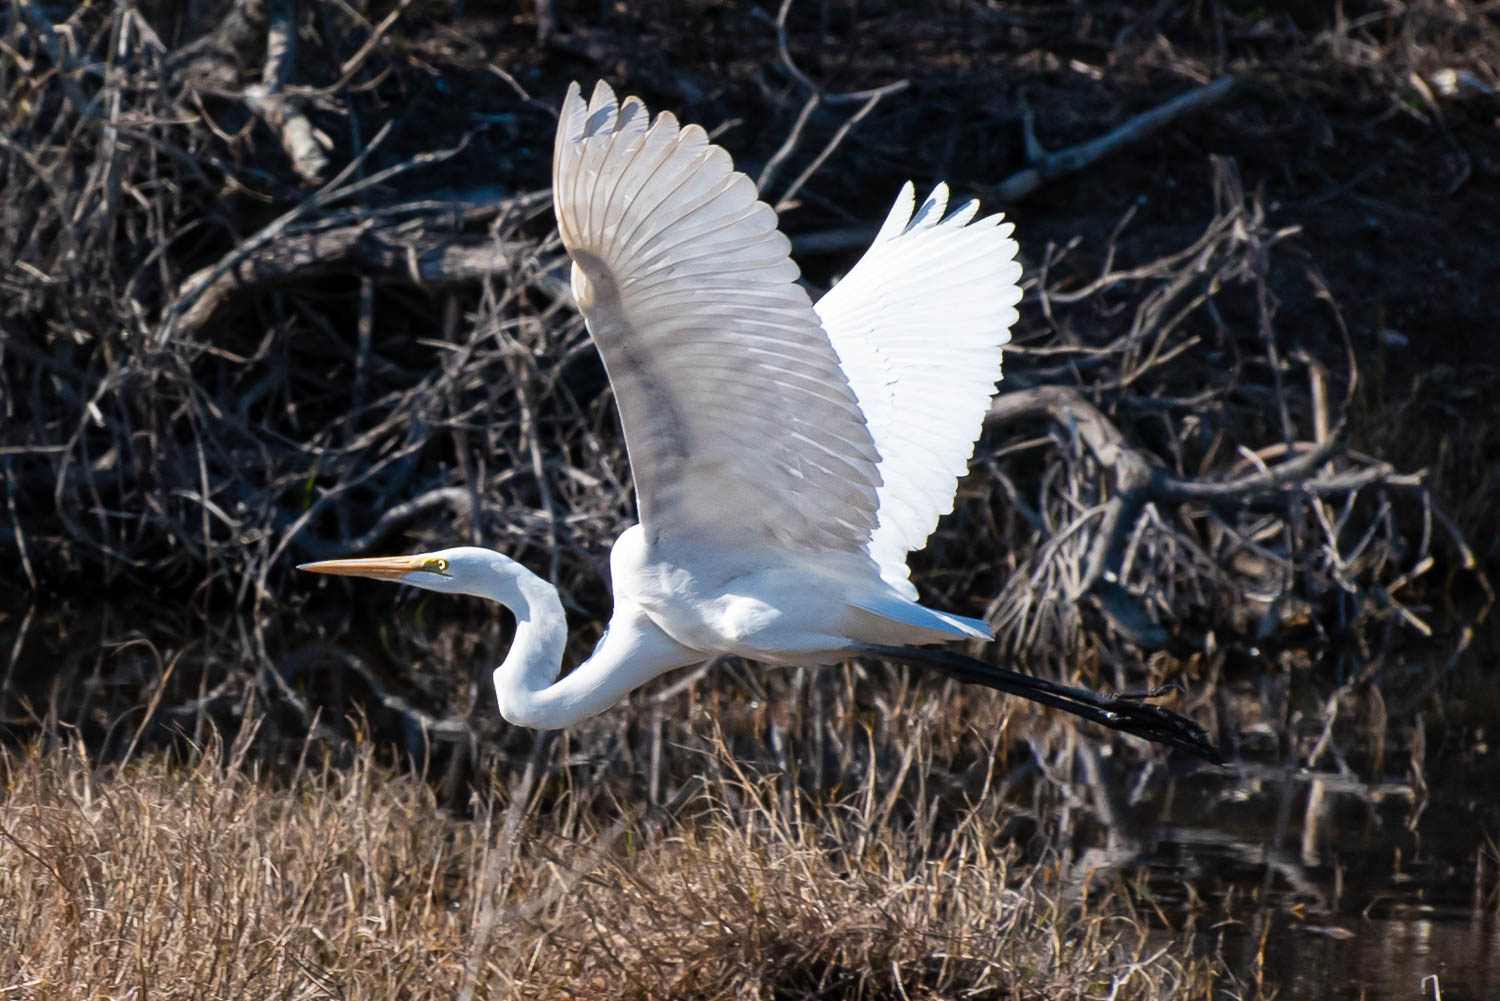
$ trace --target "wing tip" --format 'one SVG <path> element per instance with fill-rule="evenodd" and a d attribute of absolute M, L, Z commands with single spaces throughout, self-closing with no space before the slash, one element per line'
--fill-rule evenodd
<path fill-rule="evenodd" d="M 910 223 L 915 206 L 915 188 L 912 180 L 907 180 L 902 185 L 888 215 L 871 244 L 873 246 L 894 238 L 905 232 Z"/>
<path fill-rule="evenodd" d="M 587 112 L 587 105 L 583 98 L 580 84 L 575 80 L 570 83 L 561 105 L 559 113 L 557 138 L 559 146 L 566 142 L 573 131 L 573 124 Z"/>
<path fill-rule="evenodd" d="M 600 110 L 617 105 L 615 92 L 605 79 L 600 78 L 596 83 L 588 103 L 588 110 L 591 115 Z"/>
<path fill-rule="evenodd" d="M 924 201 L 908 227 L 907 232 L 930 228 L 939 224 L 943 220 L 950 194 L 947 182 L 938 182 Z"/>
<path fill-rule="evenodd" d="M 1004 211 L 997 211 L 985 216 L 978 215 L 983 205 L 978 198 L 970 198 L 949 212 L 951 189 L 946 181 L 938 182 L 919 206 L 916 202 L 914 184 L 909 180 L 904 182 L 885 221 L 872 241 L 871 246 L 911 233 L 942 227 L 951 229 L 978 228 L 994 228 L 1000 230 L 1001 238 L 1008 238 L 1014 231 L 1014 223 L 1006 222 Z"/>

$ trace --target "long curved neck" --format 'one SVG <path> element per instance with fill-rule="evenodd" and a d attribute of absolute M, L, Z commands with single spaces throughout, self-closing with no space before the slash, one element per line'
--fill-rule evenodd
<path fill-rule="evenodd" d="M 494 571 L 471 592 L 504 605 L 516 618 L 516 633 L 508 654 L 493 676 L 500 713 L 511 723 L 545 729 L 559 729 L 607 710 L 637 686 L 665 671 L 704 659 L 701 654 L 680 646 L 645 621 L 637 610 L 617 607 L 605 635 L 592 655 L 564 678 L 557 680 L 568 639 L 565 613 L 555 587 L 508 558 L 495 554 Z"/>
<path fill-rule="evenodd" d="M 512 645 L 501 665 L 494 671 L 493 678 L 501 713 L 508 721 L 544 728 L 566 725 L 538 719 L 547 710 L 545 694 L 554 684 L 560 671 L 567 642 L 566 615 L 555 587 L 518 564 L 503 558 L 503 570 L 487 582 L 490 586 L 482 596 L 502 604 L 515 616 L 516 628 Z"/>

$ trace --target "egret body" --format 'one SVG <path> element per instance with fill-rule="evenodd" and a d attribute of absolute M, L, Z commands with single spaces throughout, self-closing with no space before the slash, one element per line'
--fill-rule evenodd
<path fill-rule="evenodd" d="M 604 711 L 641 684 L 665 672 L 727 653 L 774 665 L 824 664 L 862 651 L 914 663 L 1052 705 L 1115 728 L 1214 756 L 1204 733 L 1188 720 L 1136 698 L 1105 696 L 1011 672 L 976 659 L 923 647 L 959 639 L 991 639 L 987 623 L 921 605 L 905 564 L 951 507 L 1001 372 L 1001 357 L 1021 294 L 1012 227 L 968 202 L 950 213 L 943 184 L 918 205 L 908 182 L 862 260 L 816 304 L 802 287 L 774 212 L 702 129 L 661 112 L 653 121 L 636 97 L 619 102 L 602 81 L 586 103 L 575 83 L 563 102 L 554 149 L 553 192 L 559 231 L 572 260 L 572 288 L 614 390 L 636 489 L 639 522 L 617 538 L 610 560 L 614 608 L 606 633 L 588 660 L 559 679 L 566 638 L 566 617 L 554 586 L 500 553 L 468 546 L 412 556 L 324 561 L 301 569 L 394 580 L 430 590 L 475 595 L 504 604 L 518 619 L 514 643 L 494 678 L 500 712 L 514 724 L 557 729 Z"/>

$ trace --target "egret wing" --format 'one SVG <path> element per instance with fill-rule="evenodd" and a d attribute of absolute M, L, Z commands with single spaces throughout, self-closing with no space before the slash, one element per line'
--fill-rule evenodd
<path fill-rule="evenodd" d="M 782 547 L 861 551 L 875 529 L 879 458 L 857 402 L 806 294 L 772 209 L 758 200 L 754 185 L 698 126 L 681 127 L 670 113 L 661 113 L 652 123 L 638 98 L 620 102 L 602 81 L 586 105 L 574 83 L 561 110 L 554 157 L 554 201 L 561 236 L 573 260 L 573 291 L 602 357 L 616 397 L 637 492 L 640 520 L 649 538 L 771 540 Z"/>
<path fill-rule="evenodd" d="M 1017 318 L 1021 269 L 1011 226 L 998 214 L 975 220 L 979 203 L 971 201 L 945 217 L 948 191 L 940 184 L 914 214 L 914 189 L 908 182 L 865 256 L 815 307 L 864 414 L 879 454 L 878 522 L 868 547 L 886 582 L 908 597 L 916 597 L 906 563 L 907 552 L 922 548 L 941 517 L 952 509 L 958 477 L 964 476 L 1001 370 L 1002 349 Z"/>

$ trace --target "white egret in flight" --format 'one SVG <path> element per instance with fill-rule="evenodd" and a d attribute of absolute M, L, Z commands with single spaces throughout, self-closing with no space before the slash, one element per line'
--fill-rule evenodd
<path fill-rule="evenodd" d="M 563 103 L 554 148 L 553 197 L 561 238 L 572 259 L 572 289 L 613 386 L 634 480 L 640 521 L 617 538 L 610 559 L 614 606 L 607 630 L 589 659 L 559 679 L 567 632 L 564 610 L 554 586 L 500 553 L 467 546 L 412 556 L 335 560 L 303 565 L 302 570 L 394 580 L 433 591 L 481 596 L 506 606 L 518 620 L 513 646 L 493 677 L 501 714 L 514 724 L 556 729 L 605 711 L 638 686 L 670 670 L 728 653 L 772 665 L 827 664 L 862 652 L 911 663 L 1067 710 L 1099 723 L 1213 757 L 1217 754 L 1197 724 L 1134 696 L 1106 696 L 1020 674 L 960 654 L 913 648 L 960 639 L 992 639 L 986 622 L 920 605 L 906 565 L 906 553 L 921 548 L 952 503 L 994 390 L 1021 294 L 1012 229 L 998 214 L 980 218 L 973 200 L 949 213 L 943 184 L 918 205 L 908 182 L 862 260 L 816 305 L 802 287 L 774 212 L 703 129 L 616 95 L 601 81 L 586 104 L 574 83 Z"/>

